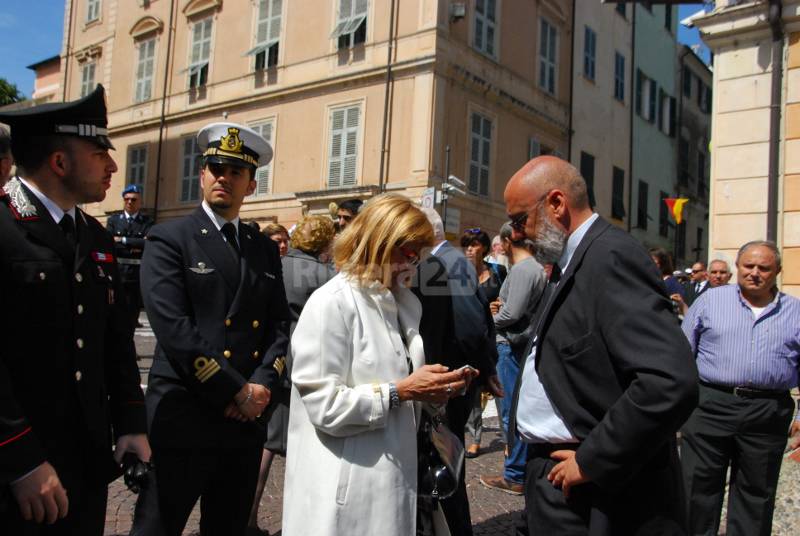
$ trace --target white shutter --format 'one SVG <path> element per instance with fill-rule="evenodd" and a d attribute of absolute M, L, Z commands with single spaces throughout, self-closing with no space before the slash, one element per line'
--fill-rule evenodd
<path fill-rule="evenodd" d="M 333 188 L 356 185 L 357 179 L 358 144 L 360 121 L 360 106 L 353 106 L 348 108 L 333 110 L 331 114 L 331 131 L 328 176 L 328 187 Z"/>
<path fill-rule="evenodd" d="M 280 37 L 281 18 L 282 8 L 282 0 L 272 0 L 269 25 L 269 41 L 278 41 Z"/>
<path fill-rule="evenodd" d="M 331 131 L 329 159 L 328 188 L 334 188 L 341 187 L 342 183 L 342 147 L 344 124 L 346 109 L 340 109 L 338 110 L 333 110 L 331 114 Z"/>
<path fill-rule="evenodd" d="M 255 175 L 255 179 L 257 183 L 255 193 L 257 196 L 269 194 L 272 190 L 271 179 L 272 161 L 268 164 L 257 168 Z M 273 121 L 271 121 L 255 125 L 251 125 L 251 128 L 260 134 L 266 141 L 272 145 L 272 141 Z"/>

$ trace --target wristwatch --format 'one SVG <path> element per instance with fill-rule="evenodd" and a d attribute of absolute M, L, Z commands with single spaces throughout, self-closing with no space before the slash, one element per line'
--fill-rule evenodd
<path fill-rule="evenodd" d="M 400 401 L 399 393 L 398 393 L 396 385 L 391 382 L 388 384 L 389 390 L 389 394 L 390 400 L 389 409 L 393 409 L 399 407 L 401 402 Z"/>

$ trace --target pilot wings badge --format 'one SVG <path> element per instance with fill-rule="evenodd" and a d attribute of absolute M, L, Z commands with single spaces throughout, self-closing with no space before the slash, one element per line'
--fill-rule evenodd
<path fill-rule="evenodd" d="M 209 274 L 214 272 L 216 270 L 213 268 L 208 268 L 204 262 L 198 262 L 196 267 L 194 266 L 188 267 L 192 272 L 203 275 Z"/>

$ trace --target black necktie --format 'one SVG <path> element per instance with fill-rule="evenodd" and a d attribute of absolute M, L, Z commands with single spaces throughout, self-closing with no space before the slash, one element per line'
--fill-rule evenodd
<path fill-rule="evenodd" d="M 241 257 L 241 252 L 237 240 L 237 229 L 232 223 L 228 222 L 222 226 L 221 231 L 225 237 L 229 246 L 233 249 L 237 257 L 237 259 Z"/>
<path fill-rule="evenodd" d="M 695 286 L 695 292 L 696 294 L 699 293 L 702 287 L 702 285 L 701 283 L 697 283 Z"/>
<path fill-rule="evenodd" d="M 75 223 L 71 215 L 65 213 L 59 223 L 59 227 L 60 226 L 64 234 L 66 239 L 70 246 L 71 250 L 75 251 L 77 242 L 76 237 L 76 232 Z"/>

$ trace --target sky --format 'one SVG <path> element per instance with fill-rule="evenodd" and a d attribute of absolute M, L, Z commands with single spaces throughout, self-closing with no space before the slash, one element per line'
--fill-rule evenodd
<path fill-rule="evenodd" d="M 34 83 L 34 72 L 25 67 L 61 53 L 65 0 L 0 0 L 0 33 L 3 37 L 0 41 L 0 76 L 15 84 L 25 96 L 30 97 Z M 690 30 L 679 25 L 678 40 L 689 45 L 700 43 L 697 29 Z M 679 5 L 679 21 L 703 8 L 702 4 Z M 708 49 L 704 47 L 706 53 L 700 55 L 706 62 L 709 58 Z"/>

